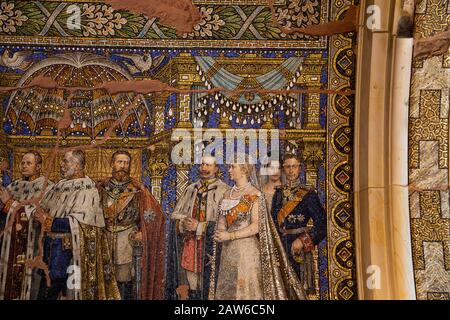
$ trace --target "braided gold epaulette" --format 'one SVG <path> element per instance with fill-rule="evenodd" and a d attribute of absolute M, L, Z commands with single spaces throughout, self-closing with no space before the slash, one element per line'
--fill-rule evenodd
<path fill-rule="evenodd" d="M 276 188 L 278 188 L 282 191 L 285 196 L 288 196 L 288 193 L 291 194 L 295 192 L 300 190 L 304 190 L 308 192 L 316 192 L 316 188 L 311 185 L 302 184 L 304 185 L 300 185 L 293 187 L 292 188 L 286 185 L 283 185 Z"/>
<path fill-rule="evenodd" d="M 309 185 L 305 184 L 305 185 L 300 186 L 302 187 L 302 189 L 308 190 L 310 192 L 317 192 L 316 186 L 315 188 L 313 185 Z"/>

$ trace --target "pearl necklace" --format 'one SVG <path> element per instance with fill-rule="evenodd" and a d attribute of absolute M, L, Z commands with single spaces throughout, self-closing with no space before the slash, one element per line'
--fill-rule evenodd
<path fill-rule="evenodd" d="M 230 194 L 230 199 L 231 199 L 235 200 L 240 198 L 240 196 L 237 198 L 233 198 L 232 196 L 233 190 L 236 194 L 237 193 L 244 191 L 249 187 L 251 186 L 251 182 L 249 182 L 244 186 L 240 187 L 236 187 L 236 185 L 233 186 L 231 191 Z"/>

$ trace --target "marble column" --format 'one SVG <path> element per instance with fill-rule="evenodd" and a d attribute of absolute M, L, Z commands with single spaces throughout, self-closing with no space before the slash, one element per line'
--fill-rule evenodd
<path fill-rule="evenodd" d="M 365 11 L 368 5 L 377 5 L 383 13 L 381 17 L 380 29 L 370 30 L 364 23 L 360 25 L 358 32 L 358 64 L 357 69 L 355 139 L 355 229 L 359 298 L 365 300 L 414 299 L 415 296 L 409 228 L 408 183 L 408 98 L 412 50 L 411 39 L 401 39 L 397 37 L 397 26 L 402 10 L 401 2 L 390 3 L 384 0 L 361 1 L 360 17 L 365 17 Z"/>
<path fill-rule="evenodd" d="M 408 167 L 408 128 L 410 84 L 413 48 L 413 38 L 397 38 L 395 41 L 395 49 L 394 70 L 391 115 L 392 119 L 391 124 L 391 134 L 390 138 L 391 142 L 390 169 L 391 174 L 390 189 L 390 211 L 393 264 L 393 275 L 395 299 L 415 299 L 414 271 L 412 261 L 412 251 L 409 206 Z"/>

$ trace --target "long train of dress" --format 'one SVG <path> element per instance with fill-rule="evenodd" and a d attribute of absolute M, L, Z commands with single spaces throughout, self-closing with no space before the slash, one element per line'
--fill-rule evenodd
<path fill-rule="evenodd" d="M 220 257 L 213 256 L 212 263 L 214 270 L 216 259 L 220 259 L 220 263 L 216 270 L 211 271 L 217 275 L 217 283 L 214 283 L 216 277 L 212 276 L 210 290 L 209 299 L 223 300 L 227 299 L 234 300 L 306 300 L 307 296 L 288 259 L 271 217 L 268 213 L 266 203 L 263 195 L 259 194 L 255 196 L 245 195 L 238 200 L 232 200 L 221 206 L 222 210 L 221 214 L 227 217 L 226 231 L 233 232 L 249 226 L 251 222 L 251 211 L 253 203 L 258 202 L 258 235 L 229 241 L 223 243 Z M 214 252 L 218 252 L 216 242 Z"/>

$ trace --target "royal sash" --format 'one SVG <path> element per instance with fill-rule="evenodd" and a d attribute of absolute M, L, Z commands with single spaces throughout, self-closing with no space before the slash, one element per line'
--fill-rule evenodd
<path fill-rule="evenodd" d="M 310 192 L 308 191 L 310 190 L 300 189 L 295 194 L 293 199 L 288 201 L 280 210 L 277 216 L 278 223 L 280 227 L 282 226 L 284 221 L 303 199 L 306 194 Z"/>
<path fill-rule="evenodd" d="M 116 214 L 122 212 L 128 205 L 136 194 L 133 192 L 123 192 L 119 197 L 116 202 L 115 202 L 110 206 L 106 208 L 105 209 L 105 213 L 107 217 L 111 217 L 111 218 L 116 216 Z"/>

